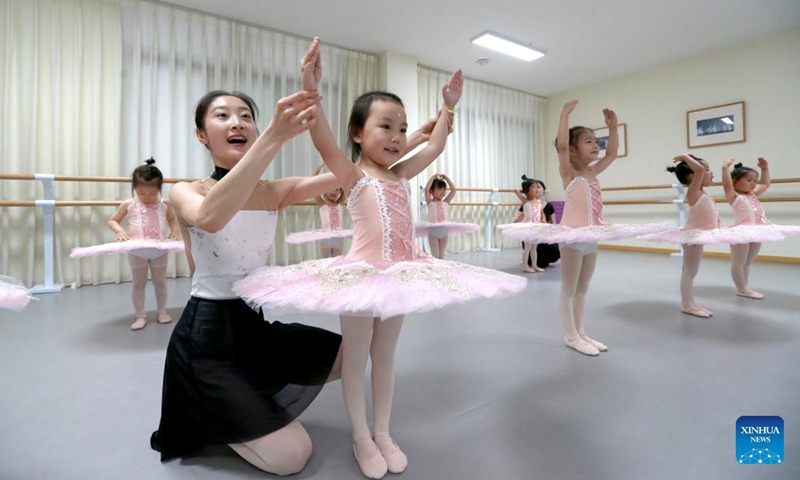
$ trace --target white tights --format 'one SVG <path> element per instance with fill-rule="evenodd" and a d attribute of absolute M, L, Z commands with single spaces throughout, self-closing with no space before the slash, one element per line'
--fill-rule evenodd
<path fill-rule="evenodd" d="M 693 282 L 699 270 L 699 266 L 702 259 L 703 249 L 703 245 L 683 245 L 683 263 L 680 283 L 682 312 L 701 317 L 709 317 L 712 313 L 708 310 L 696 304 L 694 299 L 693 288 Z"/>
<path fill-rule="evenodd" d="M 429 244 L 431 249 L 431 255 L 435 258 L 439 259 L 443 259 L 445 254 L 448 241 L 448 237 L 446 236 L 439 238 L 432 235 L 428 235 Z"/>
<path fill-rule="evenodd" d="M 285 427 L 269 434 L 251 441 L 237 444 L 228 444 L 233 450 L 251 464 L 266 472 L 282 476 L 296 474 L 303 469 L 312 452 L 312 445 L 310 437 L 300 423 L 295 420 Z"/>
<path fill-rule="evenodd" d="M 752 291 L 749 287 L 749 273 L 750 267 L 759 252 L 761 245 L 760 243 L 747 243 L 749 244 L 731 245 L 731 254 L 732 258 L 731 269 L 731 274 L 738 293 L 748 295 L 746 294 L 757 293 Z"/>
<path fill-rule="evenodd" d="M 403 315 L 382 320 L 378 318 L 369 319 L 364 317 L 342 315 L 340 319 L 342 334 L 342 350 L 343 354 L 341 371 L 342 389 L 346 407 L 352 425 L 354 442 L 372 438 L 366 415 L 365 382 L 365 374 L 367 358 L 371 359 L 371 371 L 374 436 L 388 434 L 394 386 L 394 361 L 395 349 L 403 321 Z"/>
<path fill-rule="evenodd" d="M 585 298 L 591 278 L 595 269 L 598 254 L 595 252 L 584 255 L 581 251 L 565 245 L 561 250 L 561 273 L 562 277 L 559 304 L 561 319 L 567 339 L 571 340 L 585 334 L 584 318 L 585 306 Z"/>
<path fill-rule="evenodd" d="M 145 317 L 145 289 L 148 277 L 148 267 L 155 292 L 158 313 L 166 313 L 167 290 L 166 279 L 166 270 L 168 259 L 168 253 L 152 259 L 146 259 L 129 254 L 128 256 L 132 277 L 132 300 L 136 317 Z"/>

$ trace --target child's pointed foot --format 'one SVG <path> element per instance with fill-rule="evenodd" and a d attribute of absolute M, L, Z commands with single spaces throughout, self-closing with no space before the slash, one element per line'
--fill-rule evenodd
<path fill-rule="evenodd" d="M 589 343 L 579 336 L 572 339 L 565 338 L 565 345 L 583 354 L 591 356 L 595 356 L 599 355 L 600 351 L 595 347 Z"/>
<path fill-rule="evenodd" d="M 157 319 L 158 323 L 163 324 L 169 323 L 172 321 L 172 317 L 165 311 L 161 312 L 157 312 Z"/>
<path fill-rule="evenodd" d="M 608 347 L 602 343 L 593 339 L 589 337 L 585 334 L 581 334 L 580 337 L 581 338 L 601 352 L 606 352 L 608 349 Z"/>
<path fill-rule="evenodd" d="M 741 291 L 742 292 L 737 291 L 737 295 L 743 297 L 753 299 L 763 299 L 764 295 L 758 292 L 748 289 Z"/>
<path fill-rule="evenodd" d="M 374 441 L 378 446 L 387 464 L 388 472 L 397 474 L 405 471 L 408 464 L 407 456 L 401 451 L 399 447 L 387 433 L 385 434 L 379 434 L 374 436 Z"/>
<path fill-rule="evenodd" d="M 382 454 L 380 449 L 371 438 L 354 441 L 353 448 L 354 455 L 362 474 L 368 478 L 375 479 L 380 479 L 384 477 L 388 470 L 387 463 Z"/>
<path fill-rule="evenodd" d="M 682 313 L 702 318 L 709 318 L 712 314 L 708 311 L 700 307 L 696 306 L 690 307 L 682 307 Z"/>
<path fill-rule="evenodd" d="M 538 267 L 533 267 L 534 272 L 538 272 L 537 273 L 541 272 L 545 272 L 545 269 Z"/>
<path fill-rule="evenodd" d="M 528 266 L 526 265 L 521 266 L 521 271 L 527 273 L 534 273 L 537 271 L 532 268 Z"/>
<path fill-rule="evenodd" d="M 131 330 L 139 330 L 143 329 L 146 325 L 147 321 L 145 316 L 143 315 L 136 315 L 134 321 L 131 325 Z"/>

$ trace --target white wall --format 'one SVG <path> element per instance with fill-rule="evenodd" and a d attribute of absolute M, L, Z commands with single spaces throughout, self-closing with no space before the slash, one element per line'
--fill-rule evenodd
<path fill-rule="evenodd" d="M 691 149 L 692 153 L 708 160 L 715 174 L 715 181 L 720 181 L 722 161 L 731 155 L 753 168 L 759 155 L 769 159 L 772 178 L 800 177 L 800 145 L 796 139 L 800 128 L 800 29 L 793 29 L 730 47 L 549 98 L 548 119 L 549 142 L 555 138 L 560 110 L 566 101 L 576 98 L 581 101 L 569 120 L 571 124 L 597 128 L 604 126 L 601 109 L 607 107 L 615 109 L 621 122 L 627 123 L 628 156 L 619 159 L 599 178 L 603 187 L 674 183 L 676 177 L 664 171 L 675 155 L 687 151 L 686 111 L 744 100 L 746 104 L 746 143 Z M 636 223 L 678 219 L 675 206 L 605 206 L 606 218 L 616 223 Z M 800 225 L 800 202 L 763 203 L 768 217 L 775 223 Z M 564 199 L 555 148 L 547 149 L 545 170 L 550 199 Z M 800 237 L 796 236 L 783 242 L 763 244 L 761 254 L 800 257 Z M 624 199 L 675 198 L 669 190 L 653 190 L 635 194 L 610 192 L 604 194 L 604 200 Z M 800 196 L 800 183 L 772 185 L 766 196 Z M 732 224 L 731 208 L 725 203 L 718 203 L 724 223 Z M 712 187 L 707 190 L 716 197 L 723 197 L 722 187 Z M 711 246 L 708 251 L 728 252 L 728 246 Z M 651 245 L 629 240 L 626 244 L 670 247 L 670 245 Z"/>

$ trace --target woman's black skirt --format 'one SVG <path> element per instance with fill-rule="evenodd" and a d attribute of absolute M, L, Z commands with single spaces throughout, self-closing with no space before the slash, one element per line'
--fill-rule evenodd
<path fill-rule="evenodd" d="M 245 442 L 261 437 L 282 428 L 298 417 L 316 397 L 331 372 L 341 341 L 340 335 L 316 327 L 265 321 L 261 313 L 251 309 L 241 300 L 209 300 L 192 297 L 175 327 L 167 349 L 162 396 L 162 410 L 159 428 L 151 437 L 151 448 L 160 452 L 162 461 L 186 455 L 205 446 Z"/>

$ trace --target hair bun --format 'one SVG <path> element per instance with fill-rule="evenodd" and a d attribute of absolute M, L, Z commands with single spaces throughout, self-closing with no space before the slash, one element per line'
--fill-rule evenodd
<path fill-rule="evenodd" d="M 521 177 L 522 180 L 527 180 L 529 179 L 524 173 Z"/>
<path fill-rule="evenodd" d="M 668 166 L 666 169 L 667 172 L 674 173 L 677 171 L 677 167 L 673 166 Z"/>
<path fill-rule="evenodd" d="M 155 160 L 152 156 L 146 160 L 145 161 L 144 163 L 147 165 L 152 165 L 157 162 Z"/>
<path fill-rule="evenodd" d="M 734 164 L 734 168 L 741 168 L 743 167 L 743 163 L 739 162 L 740 163 Z"/>

